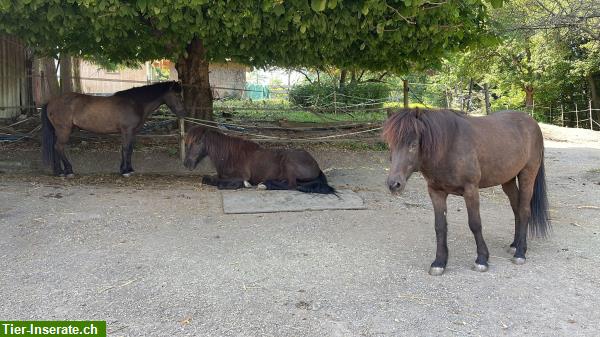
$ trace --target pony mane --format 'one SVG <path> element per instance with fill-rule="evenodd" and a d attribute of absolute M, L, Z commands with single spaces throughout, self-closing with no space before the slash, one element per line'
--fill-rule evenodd
<path fill-rule="evenodd" d="M 151 101 L 162 95 L 166 92 L 172 90 L 178 93 L 182 92 L 182 88 L 180 83 L 176 81 L 169 81 L 165 82 L 161 82 L 149 85 L 131 88 L 114 93 L 114 96 L 125 97 L 137 100 L 147 101 Z"/>
<path fill-rule="evenodd" d="M 399 146 L 408 146 L 412 142 L 416 140 L 420 141 L 420 149 L 422 158 L 439 159 L 452 139 L 454 132 L 457 132 L 458 123 L 466 117 L 463 113 L 453 110 L 446 109 L 440 110 L 433 110 L 416 108 L 410 109 L 404 109 L 399 110 L 386 120 L 383 127 L 382 137 L 390 146 L 394 145 Z"/>
<path fill-rule="evenodd" d="M 240 162 L 246 160 L 248 154 L 261 148 L 259 144 L 239 137 L 231 136 L 226 135 L 217 130 L 208 128 L 201 126 L 197 126 L 192 128 L 187 132 L 185 140 L 187 145 L 201 141 L 203 141 L 209 156 L 219 172 L 225 169 L 238 166 Z"/>

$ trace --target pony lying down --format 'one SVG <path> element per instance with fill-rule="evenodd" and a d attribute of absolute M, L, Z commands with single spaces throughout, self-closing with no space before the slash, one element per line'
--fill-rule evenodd
<path fill-rule="evenodd" d="M 325 176 L 315 159 L 307 152 L 303 150 L 293 149 L 288 150 L 284 149 L 276 150 L 263 148 L 258 144 L 241 138 L 228 136 L 216 130 L 198 126 L 189 130 L 185 137 L 186 155 L 184 166 L 192 171 L 202 159 L 208 156 L 215 166 L 217 173 L 217 177 L 203 177 L 202 182 L 223 189 L 236 189 L 256 185 L 260 188 L 274 190 L 296 190 L 308 193 L 335 194 L 335 189 L 329 185 Z"/>

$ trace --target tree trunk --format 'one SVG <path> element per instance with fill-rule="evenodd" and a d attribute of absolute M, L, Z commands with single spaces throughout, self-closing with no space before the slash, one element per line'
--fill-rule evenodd
<path fill-rule="evenodd" d="M 466 107 L 466 111 L 469 112 L 471 109 L 472 97 L 473 83 L 473 79 L 471 78 L 470 77 L 468 91 L 468 95 Z"/>
<path fill-rule="evenodd" d="M 81 71 L 81 59 L 79 58 L 73 57 L 72 60 L 72 74 L 73 79 L 72 83 L 74 92 L 82 93 L 83 92 L 82 87 L 81 74 L 80 69 Z"/>
<path fill-rule="evenodd" d="M 344 89 L 347 76 L 347 72 L 349 72 L 345 69 L 342 69 L 340 74 L 339 87 L 340 92 L 343 92 L 343 88 Z"/>
<path fill-rule="evenodd" d="M 201 39 L 194 37 L 186 48 L 187 56 L 183 56 L 177 61 L 176 68 L 183 87 L 183 94 L 184 106 L 188 116 L 200 119 L 209 120 L 213 120 L 213 98 L 209 80 L 209 63 L 206 57 L 206 52 Z"/>
<path fill-rule="evenodd" d="M 485 104 L 485 109 L 486 115 L 489 115 L 491 112 L 491 108 L 489 91 L 489 87 L 487 83 L 485 83 L 484 86 Z"/>
<path fill-rule="evenodd" d="M 71 58 L 68 54 L 61 54 L 59 59 L 60 61 L 60 89 L 61 93 L 67 93 L 73 91 L 72 67 Z"/>
<path fill-rule="evenodd" d="M 34 79 L 34 53 L 32 49 L 28 47 L 26 50 L 26 71 L 25 88 L 26 97 L 24 97 L 22 103 L 28 107 L 26 110 L 28 115 L 35 113 L 35 108 L 32 107 L 35 105 L 34 96 L 34 87 L 33 83 Z"/>
<path fill-rule="evenodd" d="M 528 84 L 524 86 L 524 90 L 526 95 L 525 98 L 525 106 L 528 108 L 532 108 L 534 103 L 533 97 L 534 91 L 534 89 L 532 85 L 530 84 Z"/>
<path fill-rule="evenodd" d="M 46 86 L 47 90 L 43 91 L 45 92 L 43 103 L 44 105 L 49 99 L 60 95 L 60 88 L 57 76 L 57 71 L 56 67 L 55 58 L 47 57 L 42 60 L 44 73 L 45 83 L 41 84 Z"/>
<path fill-rule="evenodd" d="M 592 109 L 600 109 L 600 74 L 589 74 L 587 77 L 590 94 L 590 98 L 592 103 L 591 105 Z M 600 123 L 600 110 L 595 111 L 591 112 L 591 117 L 592 115 L 594 121 Z M 598 126 L 594 126 L 595 129 Z M 593 122 L 589 122 L 593 124 Z"/>

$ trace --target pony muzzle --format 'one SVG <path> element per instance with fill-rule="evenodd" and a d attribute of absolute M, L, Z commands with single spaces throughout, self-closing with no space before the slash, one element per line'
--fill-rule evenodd
<path fill-rule="evenodd" d="M 388 178 L 387 181 L 387 186 L 391 193 L 396 195 L 402 193 L 406 185 L 406 180 L 396 179 L 392 179 Z"/>
<path fill-rule="evenodd" d="M 187 169 L 192 170 L 196 167 L 197 164 L 198 163 L 188 157 L 186 157 L 183 164 Z"/>

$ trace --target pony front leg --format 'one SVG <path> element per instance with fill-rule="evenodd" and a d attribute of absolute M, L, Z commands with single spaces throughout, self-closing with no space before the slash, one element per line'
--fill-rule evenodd
<path fill-rule="evenodd" d="M 125 177 L 129 177 L 134 171 L 131 164 L 131 159 L 134 145 L 133 140 L 133 129 L 128 129 L 123 131 L 122 132 L 122 155 L 120 169 L 120 173 Z"/>
<path fill-rule="evenodd" d="M 447 207 L 446 202 L 448 194 L 444 191 L 439 190 L 429 187 L 428 190 L 434 208 L 435 220 L 436 244 L 437 242 L 436 257 L 429 270 L 429 274 L 433 276 L 438 276 L 444 273 L 448 258 L 447 235 L 447 218 L 446 220 Z"/>
<path fill-rule="evenodd" d="M 468 215 L 468 223 L 476 241 L 477 251 L 477 258 L 473 267 L 474 271 L 484 272 L 488 270 L 488 266 L 489 252 L 482 235 L 482 230 L 479 206 L 479 187 L 474 185 L 470 185 L 465 188 L 463 196 L 466 204 Z"/>

